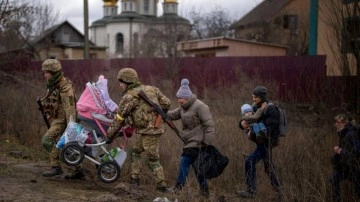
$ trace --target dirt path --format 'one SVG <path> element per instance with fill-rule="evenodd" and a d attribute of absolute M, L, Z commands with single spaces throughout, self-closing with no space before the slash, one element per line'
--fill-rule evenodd
<path fill-rule="evenodd" d="M 150 201 L 157 193 L 147 193 L 140 189 L 131 192 L 126 183 L 119 181 L 114 183 L 108 184 L 102 182 L 97 178 L 96 169 L 88 165 L 84 170 L 87 176 L 83 179 L 77 180 L 68 180 L 64 179 L 65 174 L 58 176 L 48 178 L 42 177 L 42 172 L 49 168 L 47 162 L 37 161 L 32 158 L 33 154 L 29 151 L 26 151 L 22 148 L 11 148 L 14 146 L 8 146 L 1 144 L 0 149 L 0 201 L 73 201 L 132 201 Z"/>
<path fill-rule="evenodd" d="M 15 146 L 0 144 L 0 202 L 5 202 L 12 201 L 23 202 L 34 201 L 38 202 L 59 201 L 80 201 L 109 202 L 113 201 L 132 202 L 146 202 L 157 201 L 166 202 L 165 198 L 168 199 L 167 202 L 182 201 L 217 201 L 221 202 L 226 201 L 239 201 L 224 196 L 213 193 L 208 199 L 198 198 L 199 196 L 193 194 L 197 191 L 188 190 L 189 192 L 179 196 L 174 194 L 169 193 L 163 194 L 155 191 L 153 186 L 149 185 L 143 185 L 136 189 L 133 189 L 121 178 L 116 182 L 108 184 L 103 182 L 98 179 L 95 166 L 91 164 L 85 166 L 86 178 L 78 180 L 68 180 L 64 179 L 65 174 L 58 176 L 48 178 L 42 177 L 42 172 L 49 168 L 47 162 L 34 160 L 33 153 L 23 148 L 12 148 Z"/>

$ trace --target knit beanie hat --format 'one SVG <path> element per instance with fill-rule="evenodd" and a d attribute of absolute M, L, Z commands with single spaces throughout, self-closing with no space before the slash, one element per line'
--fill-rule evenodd
<path fill-rule="evenodd" d="M 192 94 L 192 92 L 189 87 L 189 80 L 185 78 L 186 79 L 182 79 L 181 84 L 181 86 L 177 92 L 176 95 L 178 98 L 182 98 L 187 99 L 191 98 Z"/>
<path fill-rule="evenodd" d="M 241 107 L 241 112 L 242 116 L 246 115 L 244 114 L 248 112 L 253 112 L 253 111 L 252 107 L 248 104 L 243 104 Z"/>
<path fill-rule="evenodd" d="M 267 100 L 266 99 L 267 92 L 267 88 L 263 86 L 256 86 L 253 91 L 253 95 L 257 96 L 258 97 L 263 101 Z"/>

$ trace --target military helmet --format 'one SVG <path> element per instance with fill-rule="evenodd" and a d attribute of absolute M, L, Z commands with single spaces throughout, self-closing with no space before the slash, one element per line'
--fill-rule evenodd
<path fill-rule="evenodd" d="M 117 78 L 120 82 L 127 83 L 125 84 L 133 83 L 137 82 L 139 80 L 137 72 L 135 70 L 131 68 L 124 68 L 120 70 L 119 70 Z"/>
<path fill-rule="evenodd" d="M 42 71 L 57 72 L 61 70 L 62 69 L 61 64 L 58 60 L 54 59 L 48 59 L 44 61 L 42 65 Z"/>

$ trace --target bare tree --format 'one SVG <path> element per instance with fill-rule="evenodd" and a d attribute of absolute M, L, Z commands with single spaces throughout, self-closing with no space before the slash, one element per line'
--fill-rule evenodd
<path fill-rule="evenodd" d="M 148 31 L 144 38 L 144 42 L 142 44 L 143 56 L 152 57 L 161 57 L 176 58 L 180 56 L 177 50 L 177 42 L 189 39 L 189 36 L 191 29 L 190 23 L 185 19 L 181 18 L 180 16 L 174 15 L 168 15 L 155 20 L 154 22 L 149 24 L 152 28 Z"/>
<path fill-rule="evenodd" d="M 330 27 L 331 29 L 327 36 L 328 46 L 331 50 L 333 59 L 340 71 L 342 75 L 347 76 L 352 75 L 356 71 L 357 80 L 356 87 L 356 98 L 355 103 L 359 120 L 360 112 L 360 22 L 359 18 L 360 14 L 360 1 L 346 1 L 329 0 L 321 2 L 320 8 L 324 15 L 324 19 L 320 19 Z M 356 69 L 353 69 L 355 65 Z"/>
<path fill-rule="evenodd" d="M 340 67 L 340 71 L 342 75 L 346 76 L 351 74 L 351 64 L 354 64 L 356 61 L 357 71 L 359 74 L 359 63 L 360 37 L 360 20 L 357 19 L 360 14 L 360 9 L 359 2 L 344 4 L 340 1 L 333 0 L 329 0 L 321 3 L 320 8 L 324 14 L 324 19 L 320 19 L 332 30 L 328 33 L 327 38 L 328 44 L 335 58 L 336 63 Z"/>
<path fill-rule="evenodd" d="M 0 51 L 9 51 L 21 48 L 25 45 L 30 45 L 32 40 L 37 37 L 41 35 L 47 29 L 52 26 L 57 22 L 58 16 L 58 12 L 55 12 L 53 6 L 47 1 L 38 1 L 34 2 L 30 0 L 24 0 L 20 1 L 14 0 L 2 0 L 0 3 Z"/>
<path fill-rule="evenodd" d="M 163 16 L 148 24 L 151 28 L 146 34 L 143 41 L 141 45 L 142 54 L 138 56 L 153 57 L 158 57 L 167 58 L 166 64 L 170 68 L 166 68 L 167 77 L 173 80 L 177 80 L 177 71 L 180 53 L 177 49 L 177 42 L 181 41 L 188 40 L 191 30 L 191 26 L 189 21 L 177 15 L 170 14 Z"/>
<path fill-rule="evenodd" d="M 214 10 L 212 10 L 207 13 L 200 13 L 194 10 L 190 12 L 190 18 L 192 22 L 193 26 L 193 38 L 198 39 L 206 38 L 223 36 L 227 36 L 231 35 L 230 26 L 234 21 L 235 20 L 230 18 L 229 12 L 227 9 L 223 9 L 223 8 L 219 6 L 214 8 Z"/>

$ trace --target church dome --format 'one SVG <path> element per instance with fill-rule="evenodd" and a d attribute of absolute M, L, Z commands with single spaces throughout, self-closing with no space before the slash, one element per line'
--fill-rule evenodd
<path fill-rule="evenodd" d="M 117 6 L 117 4 L 118 0 L 103 0 L 104 4 L 104 6 Z"/>

